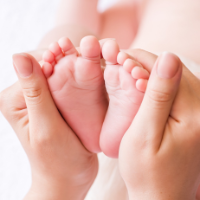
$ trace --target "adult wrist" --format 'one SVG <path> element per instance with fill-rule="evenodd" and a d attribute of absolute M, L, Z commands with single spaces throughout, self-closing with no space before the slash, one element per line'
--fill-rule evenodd
<path fill-rule="evenodd" d="M 91 186 L 91 184 L 87 184 L 78 186 L 76 184 L 76 186 L 67 182 L 59 181 L 50 181 L 48 180 L 44 182 L 43 181 L 33 182 L 29 191 L 25 197 L 24 200 L 36 200 L 34 199 L 41 200 L 83 200 L 87 194 L 87 193 Z"/>
<path fill-rule="evenodd" d="M 88 174 L 80 174 L 76 176 L 75 175 L 71 176 L 66 176 L 66 174 L 63 174 L 63 176 L 56 176 L 52 173 L 47 175 L 41 174 L 40 172 L 36 172 L 32 174 L 32 184 L 30 189 L 24 200 L 31 200 L 35 199 L 40 200 L 69 200 L 67 199 L 74 200 L 83 200 L 87 194 L 96 177 L 97 172 L 92 173 Z"/>

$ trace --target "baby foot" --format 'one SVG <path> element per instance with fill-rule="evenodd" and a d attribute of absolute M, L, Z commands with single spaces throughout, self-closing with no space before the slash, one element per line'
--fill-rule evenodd
<path fill-rule="evenodd" d="M 95 153 L 100 152 L 99 141 L 99 137 L 102 125 L 104 120 L 108 102 L 105 91 L 105 85 L 100 63 L 100 46 L 98 40 L 92 36 L 88 36 L 83 38 L 80 44 L 80 56 L 76 49 L 68 38 L 61 38 L 58 42 L 51 44 L 48 51 L 44 53 L 43 58 L 45 62 L 43 68 L 44 73 L 48 79 L 49 87 L 55 102 L 59 110 L 66 121 L 74 131 L 88 150 Z"/>
<path fill-rule="evenodd" d="M 143 99 L 145 89 L 147 80 L 149 76 L 149 73 L 143 69 L 141 65 L 135 61 L 130 59 L 126 55 L 119 53 L 119 47 L 115 41 L 107 41 L 102 48 L 102 54 L 107 64 L 104 72 L 104 76 L 107 92 L 110 100 L 108 109 L 104 123 L 102 129 L 100 139 L 100 146 L 102 150 L 106 155 L 110 157 L 117 158 L 119 150 L 120 143 L 124 134 L 127 130 L 132 122 L 138 110 Z M 142 82 L 137 84 L 138 79 Z M 118 59 L 121 65 L 118 65 Z"/>
<path fill-rule="evenodd" d="M 136 81 L 136 87 L 139 91 L 144 92 L 146 91 L 146 89 L 149 77 L 149 72 L 145 69 L 144 69 L 142 65 L 134 60 L 129 58 L 128 54 L 127 54 L 124 52 L 119 52 L 118 57 L 117 55 L 117 60 L 119 64 L 123 65 L 123 68 L 132 75 L 132 76 Z"/>

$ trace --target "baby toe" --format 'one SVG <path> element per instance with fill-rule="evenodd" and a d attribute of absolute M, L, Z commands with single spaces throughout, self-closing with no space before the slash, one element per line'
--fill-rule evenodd
<path fill-rule="evenodd" d="M 92 36 L 88 36 L 84 37 L 81 41 L 80 45 L 80 49 L 82 56 L 91 60 L 98 60 L 99 62 L 100 58 L 100 54 L 101 50 L 99 42 L 96 37 Z"/>
<path fill-rule="evenodd" d="M 62 50 L 59 45 L 58 42 L 53 42 L 55 43 L 50 44 L 49 49 L 54 55 L 56 61 L 60 60 L 63 56 L 63 54 Z"/>
<path fill-rule="evenodd" d="M 55 59 L 54 55 L 50 50 L 46 50 L 43 55 L 43 59 L 46 63 L 47 62 L 51 64 L 55 64 Z"/>
<path fill-rule="evenodd" d="M 126 59 L 123 65 L 123 67 L 127 72 L 131 73 L 131 71 L 132 71 L 134 67 L 138 66 L 138 63 L 135 61 L 131 59 Z"/>
<path fill-rule="evenodd" d="M 139 91 L 144 92 L 145 92 L 147 87 L 148 81 L 149 80 L 143 79 L 138 79 L 136 82 L 136 87 Z"/>
<path fill-rule="evenodd" d="M 44 62 L 42 66 L 42 69 L 44 74 L 46 78 L 48 78 L 52 75 L 53 71 L 53 67 L 50 63 L 46 62 Z"/>
<path fill-rule="evenodd" d="M 133 68 L 131 72 L 132 77 L 135 79 L 149 79 L 149 72 L 143 68 L 141 67 L 136 66 L 136 67 Z"/>
<path fill-rule="evenodd" d="M 123 65 L 126 60 L 129 59 L 129 55 L 127 53 L 123 52 L 119 52 L 117 58 L 117 62 L 121 65 Z"/>
<path fill-rule="evenodd" d="M 58 42 L 58 43 L 60 47 L 66 56 L 67 55 L 74 54 L 78 55 L 78 53 L 76 49 L 72 43 L 69 38 L 65 37 L 61 38 Z"/>

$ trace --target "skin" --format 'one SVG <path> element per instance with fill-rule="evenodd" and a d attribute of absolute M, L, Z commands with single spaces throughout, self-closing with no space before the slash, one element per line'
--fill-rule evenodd
<path fill-rule="evenodd" d="M 160 34 L 160 36 L 166 36 L 163 38 L 159 38 L 154 34 L 160 32 L 156 29 L 151 28 L 152 32 L 150 35 L 149 31 L 148 26 L 152 27 L 150 22 L 146 20 L 146 28 L 145 26 L 139 31 L 144 33 L 134 42 L 133 47 L 142 47 L 148 50 L 152 51 L 157 52 L 165 50 L 169 50 L 177 53 L 181 53 L 186 56 L 198 62 L 199 62 L 198 47 L 200 46 L 197 44 L 199 35 L 199 31 L 191 31 L 194 26 L 196 30 L 196 24 L 191 22 L 198 22 L 197 18 L 194 19 L 186 20 L 182 20 L 185 24 L 181 26 L 186 30 L 180 30 L 181 34 L 178 33 L 179 36 L 180 34 L 183 38 L 175 37 L 175 38 L 169 40 L 169 36 L 164 35 L 169 32 L 167 31 L 163 30 L 163 34 Z M 41 56 L 43 51 L 43 46 L 45 49 L 51 41 L 55 41 L 62 36 L 65 35 L 71 34 L 71 37 L 74 37 L 74 33 L 79 33 L 79 35 L 73 40 L 77 41 L 77 38 L 81 38 L 86 35 L 90 34 L 91 32 L 73 25 L 67 26 L 65 22 L 61 25 L 50 32 L 46 38 L 41 43 L 40 47 L 42 47 L 39 51 L 32 53 L 38 58 L 36 59 L 41 60 Z M 199 1 L 195 1 L 196 4 L 191 4 L 191 1 L 187 1 L 187 5 L 179 1 L 177 1 L 177 8 L 181 4 L 183 8 L 179 14 L 185 13 L 184 9 L 186 9 L 187 13 L 190 11 L 190 13 L 194 13 L 194 9 L 193 9 L 192 5 L 196 8 L 198 14 L 198 9 Z M 154 2 L 154 8 L 148 13 L 155 13 L 155 9 L 157 11 L 162 10 L 163 6 L 164 5 L 160 4 L 159 10 L 157 6 L 158 1 L 154 0 L 152 6 Z M 169 30 L 173 30 L 180 23 L 176 21 L 175 26 L 167 26 L 166 29 Z M 192 45 L 186 45 L 188 40 L 191 44 L 191 39 L 195 47 L 197 47 L 195 51 Z M 190 37 L 191 32 L 195 33 L 198 37 Z M 172 17 L 171 5 L 169 5 L 170 14 Z M 150 19 L 148 15 L 146 15 L 146 19 Z M 158 42 L 155 45 L 155 37 Z M 177 14 L 176 9 L 173 14 Z M 152 40 L 152 44 L 148 42 Z M 169 1 L 173 4 L 174 1 Z M 71 32 L 71 29 L 76 30 Z M 147 42 L 145 38 L 149 39 Z M 191 38 L 189 40 L 184 38 Z M 148 37 L 144 34 L 147 33 Z M 152 35 L 151 39 L 148 38 Z M 167 0 L 164 2 L 170 2 Z M 166 15 L 163 13 L 163 17 Z M 156 27 L 160 27 L 157 24 Z M 181 43 L 184 46 L 180 46 Z M 182 48 L 186 46 L 188 48 Z M 166 9 L 166 4 L 164 6 Z M 190 26 L 188 29 L 188 24 Z M 166 41 L 166 37 L 168 38 Z M 107 26 L 110 27 L 112 26 Z"/>
<path fill-rule="evenodd" d="M 70 38 L 75 46 L 79 46 L 81 38 L 87 35 L 93 35 L 99 38 L 116 38 L 121 48 L 125 49 L 130 48 L 140 48 L 152 52 L 157 53 L 165 51 L 169 51 L 186 57 L 200 64 L 199 51 L 200 53 L 200 41 L 199 43 L 200 28 L 199 24 L 200 16 L 199 10 L 200 8 L 200 4 L 199 0 L 185 0 L 184 2 L 181 0 L 145 0 L 141 1 L 135 0 L 119 0 L 117 3 L 107 10 L 101 13 L 96 9 L 98 1 L 96 0 L 91 1 L 87 0 L 61 0 L 56 17 L 55 27 L 43 37 L 37 51 L 31 53 L 38 58 L 41 58 L 42 53 L 48 46 L 52 42 L 56 41 L 61 37 L 66 36 Z"/>
<path fill-rule="evenodd" d="M 200 127 L 198 122 L 200 110 L 200 91 L 199 86 L 200 82 L 181 62 L 175 55 L 167 53 L 163 54 L 157 59 L 156 55 L 141 50 L 137 51 L 133 50 L 128 53 L 131 53 L 133 58 L 140 62 L 147 69 L 151 72 L 150 78 L 143 102 L 136 116 L 121 142 L 119 160 L 121 174 L 127 187 L 130 199 L 136 199 L 183 200 L 199 199 L 199 193 L 197 193 L 198 186 L 200 182 L 200 160 L 199 156 L 200 146 Z M 175 76 L 169 76 L 175 68 L 179 68 L 174 72 Z M 158 72 L 158 68 L 164 72 L 162 77 Z M 181 72 L 183 69 L 183 74 L 181 79 Z"/>
<path fill-rule="evenodd" d="M 199 104 L 198 87 L 199 81 L 184 67 L 176 56 L 170 54 L 171 63 L 177 65 L 179 69 L 174 78 L 161 78 L 157 76 L 156 71 L 157 65 L 154 66 L 144 100 L 136 118 L 131 125 L 124 138 L 120 150 L 120 156 L 119 160 L 121 173 L 127 187 L 130 199 L 169 199 L 169 194 L 171 199 L 194 199 L 195 194 L 199 181 L 199 171 L 200 163 L 198 154 L 199 142 L 199 127 L 195 120 L 198 120 L 200 107 Z M 53 102 L 48 89 L 46 81 L 39 65 L 32 57 L 27 55 L 14 55 L 14 61 L 15 69 L 18 64 L 18 58 L 23 59 L 26 67 L 31 63 L 33 64 L 33 74 L 23 79 L 17 70 L 17 72 L 20 82 L 3 91 L 0 95 L 0 109 L 11 125 L 17 134 L 29 158 L 32 167 L 33 183 L 31 188 L 25 199 L 83 199 L 96 176 L 97 168 L 97 162 L 96 155 L 89 153 L 82 145 L 78 139 L 65 123 L 59 114 Z M 136 61 L 141 62 L 144 67 L 150 72 L 158 56 L 140 50 L 128 51 Z M 183 73 L 179 90 L 178 88 L 180 80 L 182 67 Z M 171 133 L 167 131 L 170 123 Z M 51 150 L 52 146 L 54 148 L 53 155 Z M 172 132 L 177 137 L 172 137 Z M 179 176 L 176 174 L 181 170 Z M 163 175 L 170 170 L 170 173 Z M 190 125 L 195 123 L 195 127 Z M 189 129 L 190 134 L 186 134 Z M 134 159 L 129 158 L 134 155 Z M 188 102 L 194 102 L 192 105 Z M 191 115 L 195 117 L 191 119 Z"/>
<path fill-rule="evenodd" d="M 97 9 L 98 0 L 92 0 L 94 1 L 86 0 L 61 0 L 59 4 L 57 12 L 55 18 L 55 24 L 54 28 L 44 35 L 37 49 L 28 53 L 34 56 L 38 60 L 36 61 L 41 61 L 42 59 L 43 52 L 48 49 L 49 44 L 58 41 L 61 37 L 66 36 L 71 40 L 75 47 L 78 47 L 82 38 L 88 35 L 93 35 L 99 39 L 106 38 L 116 38 L 121 48 L 127 49 L 133 41 L 136 35 L 141 11 L 143 9 L 144 5 L 136 1 L 130 0 L 120 0 L 114 5 L 112 7 L 101 13 Z"/>
<path fill-rule="evenodd" d="M 14 66 L 19 79 L 19 83 L 17 83 L 2 92 L 0 96 L 0 108 L 2 112 L 15 131 L 30 161 L 32 172 L 32 185 L 29 192 L 24 199 L 29 200 L 35 199 L 42 200 L 46 199 L 50 200 L 59 199 L 84 199 L 97 174 L 98 168 L 98 162 L 96 154 L 87 151 L 80 141 L 63 119 L 57 109 L 52 99 L 47 83 L 46 79 L 42 72 L 40 65 L 33 57 L 27 54 L 18 54 L 13 56 Z M 29 77 L 30 71 L 32 71 L 31 75 Z"/>
<path fill-rule="evenodd" d="M 165 51 L 169 51 L 177 55 L 181 55 L 199 64 L 200 64 L 200 59 L 199 55 L 200 49 L 200 43 L 199 38 L 200 32 L 200 28 L 199 24 L 200 16 L 199 9 L 200 11 L 200 1 L 198 0 L 143 0 L 144 5 L 143 5 L 141 17 L 139 23 L 139 27 L 137 31 L 137 35 L 133 41 L 130 48 L 139 48 L 156 54 Z"/>

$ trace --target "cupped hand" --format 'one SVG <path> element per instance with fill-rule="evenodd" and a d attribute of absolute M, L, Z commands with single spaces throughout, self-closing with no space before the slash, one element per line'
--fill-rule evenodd
<path fill-rule="evenodd" d="M 169 53 L 164 53 L 157 58 L 157 56 L 141 50 L 133 50 L 129 52 L 132 57 L 143 65 L 147 70 L 151 71 L 151 75 L 149 81 L 143 102 L 132 124 L 126 133 L 121 143 L 119 156 L 120 170 L 128 189 L 130 199 L 158 199 L 175 200 L 194 199 L 200 182 L 200 125 L 199 121 L 200 117 L 200 82 L 181 62 L 177 56 Z"/>
<path fill-rule="evenodd" d="M 13 56 L 14 67 L 20 81 L 4 91 L 0 95 L 0 109 L 15 131 L 30 161 L 32 172 L 32 186 L 25 199 L 83 199 L 87 193 L 95 178 L 98 170 L 98 162 L 96 154 L 93 154 L 87 151 L 75 134 L 63 119 L 57 109 L 53 101 L 49 91 L 47 82 L 37 61 L 31 56 L 27 54 L 17 54 Z"/>

